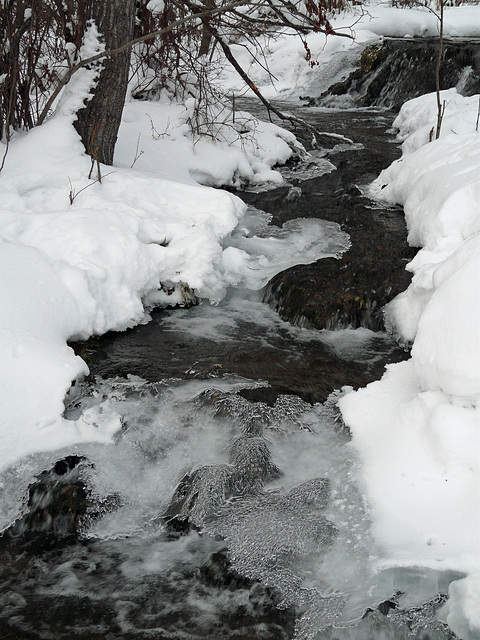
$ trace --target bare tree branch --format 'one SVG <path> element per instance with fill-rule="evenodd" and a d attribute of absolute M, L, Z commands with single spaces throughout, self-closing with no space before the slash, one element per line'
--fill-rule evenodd
<path fill-rule="evenodd" d="M 214 9 L 207 9 L 199 12 L 195 6 L 196 12 L 190 15 L 179 19 L 171 23 L 166 27 L 151 32 L 145 35 L 132 40 L 118 48 L 105 51 L 80 61 L 71 67 L 59 83 L 48 99 L 37 121 L 36 126 L 41 125 L 47 116 L 55 100 L 61 91 L 68 83 L 72 77 L 78 70 L 105 58 L 113 56 L 123 52 L 138 44 L 157 36 L 163 35 L 182 25 L 195 20 L 209 17 L 231 11 L 235 8 L 242 5 L 246 4 L 251 0 L 238 0 Z"/>
<path fill-rule="evenodd" d="M 445 0 L 440 0 L 440 15 L 438 16 L 439 22 L 439 49 L 436 62 L 435 76 L 436 86 L 437 112 L 436 139 L 440 138 L 441 127 L 445 110 L 445 101 L 442 106 L 440 91 L 440 70 L 443 51 L 444 18 L 444 10 Z"/>
<path fill-rule="evenodd" d="M 267 109 L 269 113 L 273 113 L 280 119 L 302 127 L 308 130 L 316 136 L 326 137 L 352 144 L 353 141 L 339 134 L 324 132 L 319 131 L 309 123 L 303 119 L 293 115 L 284 113 L 276 108 L 271 102 L 267 100 L 255 85 L 233 55 L 230 48 L 215 28 L 211 24 L 206 23 L 206 27 L 221 47 L 227 59 L 244 81 L 251 89 L 264 105 Z M 189 0 L 184 0 L 187 5 L 191 7 Z"/>

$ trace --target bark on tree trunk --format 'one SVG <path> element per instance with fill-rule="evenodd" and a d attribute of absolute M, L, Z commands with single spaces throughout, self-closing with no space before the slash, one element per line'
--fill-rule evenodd
<path fill-rule="evenodd" d="M 92 98 L 78 113 L 75 127 L 81 138 L 87 152 L 93 159 L 108 165 L 112 165 L 116 140 L 124 103 L 128 79 L 130 50 L 121 53 L 106 59 Z M 134 36 L 135 0 L 94 0 L 91 4 L 91 16 L 104 40 L 107 50 L 114 49 L 132 40 Z"/>
<path fill-rule="evenodd" d="M 204 21 L 201 41 L 198 53 L 198 56 L 207 55 L 209 50 L 212 37 L 212 35 L 206 26 Z M 215 9 L 215 0 L 204 0 L 204 5 L 209 9 Z"/>

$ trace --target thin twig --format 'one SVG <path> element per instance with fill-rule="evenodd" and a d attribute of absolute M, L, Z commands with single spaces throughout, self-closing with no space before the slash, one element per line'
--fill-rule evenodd
<path fill-rule="evenodd" d="M 94 186 L 97 182 L 101 183 L 101 176 L 99 173 L 99 178 L 98 178 L 75 193 L 70 178 L 68 178 L 70 185 L 70 189 L 69 196 L 70 204 L 72 205 L 77 196 L 82 192 L 90 187 Z M 102 177 L 105 178 L 117 171 L 111 171 Z M 100 173 L 100 171 L 99 165 L 97 168 Z"/>
<path fill-rule="evenodd" d="M 7 136 L 6 141 L 6 146 L 5 150 L 0 167 L 0 172 L 3 170 L 8 152 L 9 148 L 10 138 L 10 136 Z M 478 119 L 477 121 L 477 131 L 478 129 Z"/>
<path fill-rule="evenodd" d="M 139 151 L 139 146 L 141 134 L 140 132 L 137 139 L 136 149 L 134 159 L 130 167 L 131 168 L 133 168 L 137 160 L 143 155 L 144 151 L 142 150 Z"/>
<path fill-rule="evenodd" d="M 440 69 L 443 51 L 443 42 L 444 20 L 444 6 L 445 0 L 440 0 L 440 14 L 439 18 L 440 23 L 439 42 L 439 49 L 436 62 L 435 76 L 436 86 L 437 108 L 437 122 L 435 139 L 440 137 L 441 126 L 445 110 L 445 100 L 442 107 L 440 92 Z"/>

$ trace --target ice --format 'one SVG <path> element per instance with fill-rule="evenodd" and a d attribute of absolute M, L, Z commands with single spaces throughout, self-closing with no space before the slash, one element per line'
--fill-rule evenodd
<path fill-rule="evenodd" d="M 265 438 L 247 433 L 235 437 L 231 442 L 229 450 L 230 459 L 232 463 L 239 471 L 241 475 L 247 479 L 256 479 L 267 482 L 281 477 L 283 474 L 279 468 L 273 463 L 268 442 Z"/>
<path fill-rule="evenodd" d="M 292 266 L 299 264 L 308 264 L 325 257 L 338 257 L 350 247 L 349 235 L 342 231 L 337 223 L 316 219 L 298 218 L 287 222 L 280 228 L 273 225 L 263 226 L 260 222 L 265 219 L 259 211 L 260 221 L 251 223 L 253 215 L 247 220 L 243 220 L 227 242 L 228 248 L 222 253 L 226 272 L 238 273 L 236 286 L 243 286 L 253 290 L 261 289 L 276 274 Z M 249 259 L 244 262 L 243 273 L 235 261 L 238 251 L 247 254 Z M 253 226 L 251 231 L 249 225 Z"/>
<path fill-rule="evenodd" d="M 446 632 L 446 625 L 435 618 L 439 607 L 445 601 L 445 595 L 439 595 L 430 601 L 422 605 L 405 610 L 392 611 L 389 616 L 396 625 L 408 625 L 411 637 L 428 627 L 430 632 L 437 632 L 441 634 Z"/>
<path fill-rule="evenodd" d="M 232 500 L 229 505 L 219 510 L 212 522 L 208 524 L 207 530 L 216 535 L 220 535 L 226 540 L 232 565 L 238 572 L 272 587 L 280 588 L 283 598 L 283 606 L 304 604 L 308 607 L 297 628 L 297 637 L 307 640 L 313 637 L 317 631 L 331 624 L 340 612 L 343 599 L 334 596 L 326 597 L 315 591 L 302 589 L 302 579 L 295 573 L 294 562 L 298 557 L 321 553 L 331 545 L 337 534 L 337 529 L 330 521 L 318 513 L 325 505 L 328 483 L 322 480 L 310 481 L 307 487 L 300 486 L 285 496 L 274 493 L 261 495 L 257 498 Z M 313 630 L 306 631 L 311 625 L 310 617 L 314 618 Z"/>
<path fill-rule="evenodd" d="M 215 415 L 223 418 L 228 417 L 235 421 L 241 433 L 250 436 L 260 436 L 264 429 L 271 431 L 284 431 L 288 432 L 301 428 L 305 428 L 308 423 L 308 416 L 311 409 L 310 405 L 296 396 L 282 395 L 277 398 L 273 407 L 261 402 L 252 403 L 236 393 L 222 393 L 217 389 L 206 393 L 208 399 L 207 403 L 212 406 Z"/>

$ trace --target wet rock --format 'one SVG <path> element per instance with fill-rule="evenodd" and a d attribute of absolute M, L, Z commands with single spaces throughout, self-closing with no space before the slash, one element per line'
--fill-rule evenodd
<path fill-rule="evenodd" d="M 86 514 L 88 505 L 85 481 L 81 476 L 81 472 L 89 463 L 83 456 L 69 456 L 56 462 L 53 468 L 43 472 L 37 477 L 37 481 L 29 487 L 28 512 L 10 528 L 9 533 L 13 537 L 29 534 L 53 534 L 59 537 L 65 537 L 76 533 L 80 518 Z"/>
<path fill-rule="evenodd" d="M 254 581 L 242 576 L 232 568 L 226 550 L 213 553 L 209 560 L 200 569 L 200 577 L 205 584 L 226 589 L 233 590 L 244 588 L 250 589 L 253 585 Z"/>
<path fill-rule="evenodd" d="M 206 465 L 184 475 L 177 487 L 167 508 L 161 517 L 170 533 L 186 533 L 192 528 L 203 528 L 206 518 L 210 515 L 229 498 L 249 491 L 255 491 L 259 485 L 259 480 L 255 478 L 251 479 L 252 485 L 247 487 L 245 479 L 235 466 L 227 464 L 221 465 Z"/>
<path fill-rule="evenodd" d="M 286 196 L 287 201 L 295 201 L 301 198 L 302 192 L 300 187 L 291 187 Z"/>
<path fill-rule="evenodd" d="M 298 265 L 274 277 L 265 290 L 264 301 L 277 310 L 281 317 L 300 326 L 332 330 L 363 327 L 376 331 L 384 330 L 383 307 L 393 298 L 408 287 L 412 275 L 405 271 L 405 262 L 397 252 L 390 252 L 388 246 L 371 245 L 367 248 L 367 239 L 365 235 L 361 238 L 357 236 L 353 238 L 352 249 L 340 259 L 327 258 L 312 265 Z"/>
<path fill-rule="evenodd" d="M 273 462 L 266 438 L 250 434 L 242 434 L 232 440 L 229 450 L 230 464 L 206 465 L 184 475 L 177 487 L 167 508 L 161 517 L 170 533 L 175 535 L 187 533 L 193 528 L 202 529 L 209 518 L 229 499 L 236 496 L 254 495 L 262 490 L 264 483 L 279 478 L 283 473 Z"/>
<path fill-rule="evenodd" d="M 381 614 L 385 615 L 389 615 L 388 614 L 391 609 L 396 609 L 398 605 L 394 600 L 386 600 L 378 605 L 378 610 Z"/>
<path fill-rule="evenodd" d="M 262 437 L 247 435 L 242 435 L 235 438 L 230 445 L 230 460 L 248 484 L 260 480 L 262 483 L 278 479 L 282 474 L 281 470 L 273 463 L 267 441 Z"/>
<path fill-rule="evenodd" d="M 260 402 L 264 403 L 270 407 L 274 406 L 280 394 L 277 390 L 271 387 L 260 387 L 256 388 L 252 388 L 242 389 L 237 394 L 250 402 L 257 403 L 255 402 Z"/>
<path fill-rule="evenodd" d="M 423 94 L 435 91 L 435 69 L 439 46 L 438 39 L 422 39 L 407 38 L 399 39 L 385 38 L 381 42 L 365 47 L 360 58 L 360 66 L 345 79 L 329 88 L 324 94 L 311 100 L 310 104 L 317 105 L 328 104 L 331 100 L 330 96 L 349 95 L 358 106 L 377 106 L 398 109 L 405 101 Z M 480 91 L 480 40 L 455 40 L 445 39 L 441 66 L 440 79 L 441 90 L 456 86 L 463 95 L 473 95 Z"/>
<path fill-rule="evenodd" d="M 27 504 L 27 513 L 17 520 L 1 537 L 6 540 L 20 538 L 42 549 L 49 539 L 53 547 L 59 539 L 75 538 L 83 525 L 85 519 L 91 520 L 117 508 L 121 502 L 119 496 L 115 495 L 108 496 L 104 499 L 93 499 L 88 489 L 87 470 L 93 466 L 84 456 L 71 455 L 57 461 L 50 470 L 45 470 L 37 477 L 37 481 L 30 486 Z"/>

